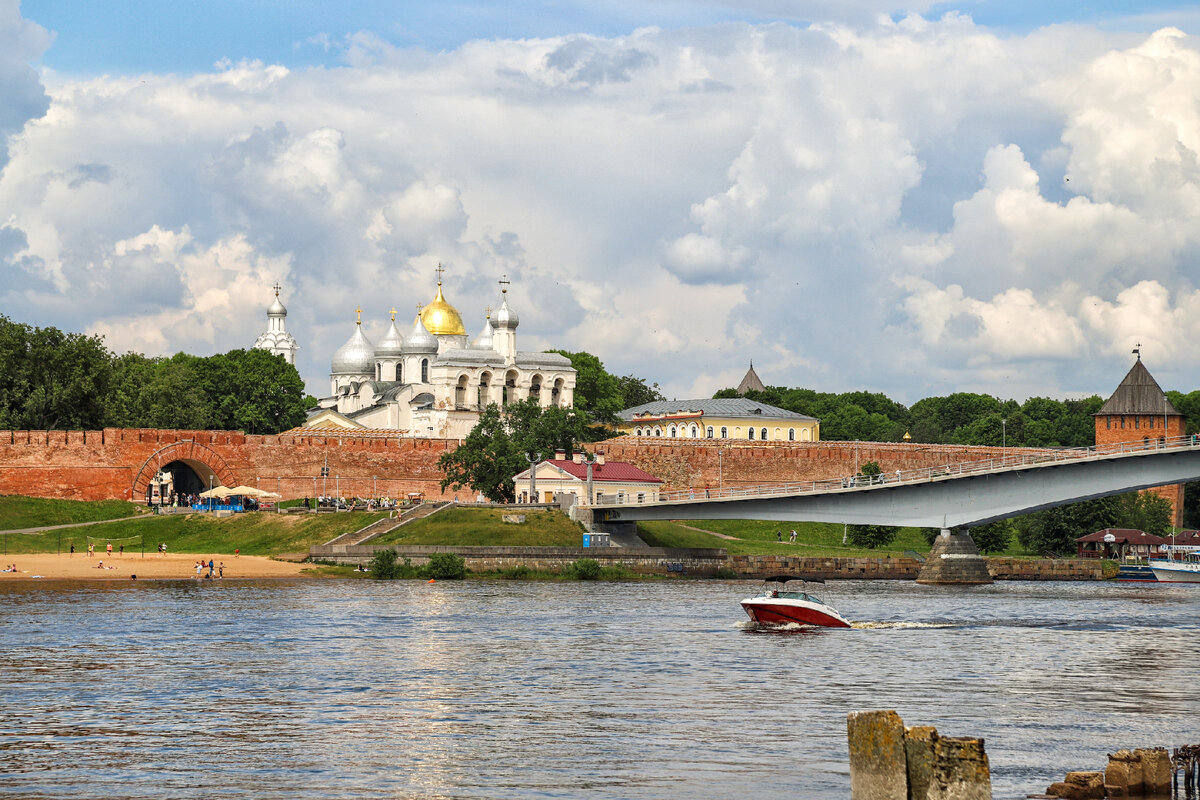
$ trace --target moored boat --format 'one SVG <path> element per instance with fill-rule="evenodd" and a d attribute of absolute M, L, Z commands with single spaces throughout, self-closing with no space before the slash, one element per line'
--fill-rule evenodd
<path fill-rule="evenodd" d="M 825 583 L 821 579 L 782 575 L 766 577 L 763 591 L 759 595 L 743 600 L 741 604 L 751 620 L 761 625 L 779 625 L 794 624 L 826 627 L 849 628 L 850 624 L 837 610 L 803 589 L 803 583 Z M 801 588 L 794 590 L 787 585 L 793 582 L 801 584 Z"/>
<path fill-rule="evenodd" d="M 1148 565 L 1159 582 L 1194 583 L 1200 583 L 1200 552 L 1193 551 L 1187 553 L 1182 561 L 1170 559 L 1149 559 Z"/>

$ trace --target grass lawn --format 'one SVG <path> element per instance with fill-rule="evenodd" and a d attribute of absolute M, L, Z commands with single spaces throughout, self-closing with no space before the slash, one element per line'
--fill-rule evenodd
<path fill-rule="evenodd" d="M 526 517 L 526 522 L 522 524 L 505 523 L 502 519 L 503 511 L 499 509 L 475 509 L 449 508 L 403 526 L 370 542 L 369 544 L 493 546 L 554 546 L 581 547 L 583 528 L 560 512 L 552 511 L 518 512 Z"/>
<path fill-rule="evenodd" d="M 925 555 L 930 548 L 919 528 L 901 528 L 893 542 L 885 548 L 874 550 L 842 545 L 843 525 L 827 523 L 789 523 L 755 520 L 699 520 L 695 521 L 651 521 L 638 523 L 639 536 L 649 545 L 667 547 L 723 547 L 731 554 L 777 554 L 781 555 L 899 557 L 908 549 Z M 1027 555 L 1013 537 L 1008 549 L 996 555 Z M 737 541 L 712 536 L 685 526 L 738 537 Z M 791 544 L 788 540 L 792 529 L 797 531 L 797 544 Z M 782 533 L 783 543 L 777 542 L 777 531 Z"/>
<path fill-rule="evenodd" d="M 68 551 L 72 543 L 78 552 L 85 552 L 89 540 L 101 552 L 110 541 L 116 549 L 124 545 L 126 553 L 140 553 L 144 542 L 147 553 L 155 553 L 159 542 L 165 542 L 172 553 L 233 553 L 236 548 L 246 555 L 271 556 L 289 552 L 306 552 L 310 546 L 321 544 L 341 534 L 357 530 L 383 517 L 386 513 L 353 512 L 303 515 L 264 513 L 247 513 L 225 518 L 216 518 L 206 514 L 166 515 L 109 523 L 105 525 L 63 529 L 36 534 L 8 534 L 4 536 L 7 553 L 30 553 Z"/>
<path fill-rule="evenodd" d="M 83 501 L 35 498 L 19 496 L 0 496 L 0 530 L 9 530 L 54 525 L 124 518 L 146 513 L 145 507 L 122 500 L 95 501 Z"/>

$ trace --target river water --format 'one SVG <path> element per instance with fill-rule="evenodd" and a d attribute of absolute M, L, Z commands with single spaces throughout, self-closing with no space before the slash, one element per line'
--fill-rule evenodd
<path fill-rule="evenodd" d="M 899 581 L 829 583 L 824 597 L 857 624 L 854 630 L 762 632 L 748 627 L 738 603 L 757 583 L 683 580 L 616 584 L 309 580 L 264 582 L 5 583 L 0 588 L 0 795 L 39 798 L 341 797 L 846 798 L 850 794 L 844 720 L 848 711 L 895 708 L 909 724 L 933 724 L 944 734 L 985 736 L 996 798 L 1024 797 L 1075 769 L 1102 768 L 1107 753 L 1121 747 L 1200 743 L 1198 675 L 1200 587 L 1129 584 L 1005 582 L 981 588 L 926 587 Z"/>

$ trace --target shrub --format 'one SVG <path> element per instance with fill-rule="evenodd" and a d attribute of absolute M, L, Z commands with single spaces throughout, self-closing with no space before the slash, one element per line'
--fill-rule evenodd
<path fill-rule="evenodd" d="M 516 565 L 501 572 L 502 577 L 506 579 L 521 580 L 529 577 L 531 570 L 525 565 Z"/>
<path fill-rule="evenodd" d="M 599 578 L 608 581 L 613 581 L 632 580 L 635 576 L 627 567 L 621 564 L 616 564 L 600 568 Z"/>
<path fill-rule="evenodd" d="M 601 569 L 599 562 L 593 559 L 584 558 L 572 562 L 569 568 L 569 572 L 576 578 L 580 580 L 595 580 L 600 577 Z"/>
<path fill-rule="evenodd" d="M 848 542 L 855 547 L 874 549 L 888 545 L 893 541 L 899 529 L 893 526 L 875 525 L 850 525 L 848 531 Z"/>
<path fill-rule="evenodd" d="M 369 565 L 369 569 L 374 578 L 381 579 L 385 579 L 389 580 L 397 577 L 399 570 L 396 553 L 393 549 L 387 548 L 377 552 L 371 560 Z"/>
<path fill-rule="evenodd" d="M 462 579 L 466 573 L 465 560 L 460 556 L 453 553 L 436 553 L 431 555 L 425 567 L 425 573 L 431 578 L 442 580 L 455 579 Z"/>

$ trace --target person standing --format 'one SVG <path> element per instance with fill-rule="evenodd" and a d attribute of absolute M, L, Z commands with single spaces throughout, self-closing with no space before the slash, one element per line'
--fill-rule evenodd
<path fill-rule="evenodd" d="M 792 529 L 790 535 L 790 543 L 795 543 L 797 539 L 797 533 L 795 529 Z"/>
<path fill-rule="evenodd" d="M 70 555 L 72 558 L 75 553 L 75 546 L 72 542 L 70 545 Z"/>
<path fill-rule="evenodd" d="M 106 548 L 106 552 L 107 556 L 111 559 L 112 553 L 112 547 L 111 542 L 108 542 Z"/>
<path fill-rule="evenodd" d="M 89 543 L 87 552 L 89 558 L 94 558 L 94 543 Z"/>

